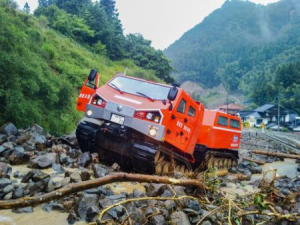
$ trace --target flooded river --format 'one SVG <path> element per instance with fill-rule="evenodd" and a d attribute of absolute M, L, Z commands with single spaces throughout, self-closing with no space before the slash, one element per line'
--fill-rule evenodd
<path fill-rule="evenodd" d="M 68 225 L 67 218 L 69 213 L 64 213 L 53 210 L 54 211 L 48 212 L 45 211 L 39 206 L 34 207 L 34 213 L 15 213 L 10 210 L 0 210 L 0 225 Z M 127 182 L 122 183 L 116 183 L 103 186 L 108 186 L 115 194 L 119 194 L 123 192 L 132 193 L 135 188 L 142 192 L 146 192 L 143 184 L 137 183 Z M 56 176 L 52 178 L 55 182 L 61 180 L 64 178 L 64 174 L 57 175 L 55 171 L 51 168 L 42 170 L 42 171 L 49 174 L 52 176 Z M 12 167 L 12 174 L 18 170 L 22 175 L 32 170 L 25 165 L 17 165 Z M 77 225 L 87 225 L 86 221 L 79 221 L 74 224 Z M 73 171 L 78 169 L 65 168 L 65 170 Z M 20 182 L 20 179 L 15 178 L 12 176 L 12 180 L 17 180 L 17 182 Z"/>
<path fill-rule="evenodd" d="M 41 207 L 35 207 L 33 213 L 14 213 L 10 210 L 1 210 L 0 213 L 0 225 L 68 225 L 67 219 L 68 215 L 67 213 L 63 213 L 55 211 L 49 212 L 49 213 L 41 209 Z M 79 221 L 74 224 L 77 225 L 86 225 L 89 224 L 83 221 Z"/>
<path fill-rule="evenodd" d="M 298 165 L 294 159 L 286 159 L 283 161 L 277 161 L 272 163 L 268 163 L 262 166 L 262 169 L 263 173 L 268 171 L 276 169 L 277 171 L 276 176 L 286 176 L 290 178 L 295 178 L 297 175 L 297 169 Z M 261 174 L 253 174 L 251 180 L 251 182 L 262 178 L 264 176 Z M 273 174 L 274 173 L 271 172 L 267 173 L 267 178 L 272 178 Z"/>
<path fill-rule="evenodd" d="M 21 213 L 23 214 L 14 213 L 10 210 L 0 210 L 0 225 L 68 225 L 67 218 L 69 213 L 62 213 L 57 211 L 47 212 L 43 210 L 42 210 L 40 206 L 34 208 L 34 213 Z M 233 198 L 237 195 L 241 196 L 245 195 L 252 194 L 260 190 L 249 183 L 262 178 L 262 174 L 253 174 L 250 181 L 246 182 L 242 185 L 238 184 L 232 182 L 228 183 L 227 187 L 221 188 L 228 197 Z M 262 168 L 263 172 L 271 170 L 277 169 L 277 176 L 287 176 L 293 178 L 297 176 L 297 170 L 298 164 L 293 160 L 287 159 L 284 161 L 279 161 L 272 163 L 265 164 Z M 116 194 L 119 194 L 123 192 L 132 193 L 135 188 L 145 193 L 145 190 L 143 184 L 137 183 L 126 182 L 124 183 L 118 183 L 106 185 Z M 31 170 L 25 166 L 13 166 L 13 172 L 18 171 L 24 174 Z M 56 172 L 50 168 L 43 171 L 52 175 Z M 79 221 L 74 224 L 77 225 L 86 225 L 89 224 L 83 221 Z M 64 178 L 56 175 L 54 179 Z M 74 170 L 72 169 L 66 168 L 66 170 Z M 271 178 L 272 173 L 268 174 Z"/>

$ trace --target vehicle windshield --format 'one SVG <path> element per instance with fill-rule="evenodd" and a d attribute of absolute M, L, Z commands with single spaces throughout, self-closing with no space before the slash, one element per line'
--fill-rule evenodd
<path fill-rule="evenodd" d="M 157 100 L 166 100 L 170 89 L 170 87 L 164 86 L 143 81 L 120 76 L 113 78 L 113 80 L 108 84 L 111 86 L 116 89 L 116 86 L 120 91 L 144 97 L 147 96 L 152 99 Z"/>

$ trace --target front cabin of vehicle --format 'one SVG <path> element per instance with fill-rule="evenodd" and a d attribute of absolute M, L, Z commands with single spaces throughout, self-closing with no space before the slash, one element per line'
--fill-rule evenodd
<path fill-rule="evenodd" d="M 77 103 L 78 110 L 84 111 L 86 117 L 112 122 L 120 127 L 120 129 L 130 128 L 143 134 L 157 141 L 165 142 L 172 146 L 175 151 L 192 155 L 195 147 L 200 129 L 200 123 L 203 116 L 204 106 L 194 101 L 185 91 L 179 88 L 127 76 L 120 74 L 114 77 L 104 85 L 96 88 L 95 82 L 91 83 L 94 79 L 98 83 L 98 76 L 87 79 L 84 84 Z"/>

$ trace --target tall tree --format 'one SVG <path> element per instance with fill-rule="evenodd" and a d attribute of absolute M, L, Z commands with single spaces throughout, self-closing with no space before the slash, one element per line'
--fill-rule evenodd
<path fill-rule="evenodd" d="M 115 2 L 116 4 L 115 0 L 101 0 L 100 2 L 102 7 L 103 7 L 108 16 L 112 18 L 113 17 L 118 17 L 118 14 L 115 6 Z"/>
<path fill-rule="evenodd" d="M 23 11 L 28 14 L 30 13 L 30 7 L 28 3 L 29 2 L 26 2 L 23 8 Z"/>

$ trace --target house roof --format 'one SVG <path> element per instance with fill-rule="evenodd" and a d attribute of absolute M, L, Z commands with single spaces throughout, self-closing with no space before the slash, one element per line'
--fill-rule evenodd
<path fill-rule="evenodd" d="M 242 110 L 246 107 L 240 105 L 236 105 L 236 104 L 231 103 L 229 104 L 228 105 L 228 109 L 233 110 Z M 219 109 L 225 109 L 226 110 L 227 109 L 227 105 L 222 105 L 216 108 Z"/>
<path fill-rule="evenodd" d="M 241 118 L 248 118 L 252 117 L 257 118 L 263 118 L 263 115 L 262 117 L 261 113 L 253 111 L 247 111 L 249 112 L 245 111 L 240 111 L 242 112 L 239 112 Z"/>
<path fill-rule="evenodd" d="M 254 111 L 259 112 L 265 112 L 267 110 L 276 106 L 275 104 L 266 104 L 262 106 L 261 106 L 254 110 Z"/>

